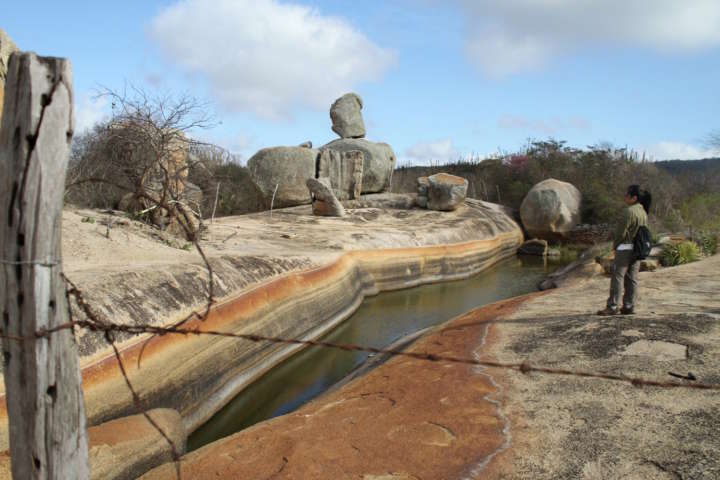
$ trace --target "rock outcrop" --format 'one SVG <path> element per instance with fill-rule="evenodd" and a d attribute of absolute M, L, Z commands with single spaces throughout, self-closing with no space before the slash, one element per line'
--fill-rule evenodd
<path fill-rule="evenodd" d="M 335 101 L 330 108 L 330 115 L 332 122 L 332 130 L 342 138 L 361 138 L 365 137 L 366 132 L 364 123 L 361 112 L 363 105 L 361 97 L 354 93 L 347 93 Z"/>
<path fill-rule="evenodd" d="M 604 273 L 603 267 L 596 261 L 596 257 L 609 248 L 609 244 L 605 243 L 593 246 L 582 252 L 577 260 L 559 269 L 552 273 L 538 285 L 538 290 L 545 290 L 563 287 L 579 283 Z"/>
<path fill-rule="evenodd" d="M 2 118 L 2 111 L 4 99 L 4 88 L 7 72 L 9 59 L 11 54 L 16 51 L 19 51 L 17 47 L 4 30 L 0 28 L 0 122 Z"/>
<path fill-rule="evenodd" d="M 320 148 L 321 151 L 328 150 L 334 150 L 340 152 L 358 151 L 362 152 L 363 160 L 362 193 L 375 193 L 385 191 L 389 189 L 391 177 L 394 167 L 396 157 L 391 147 L 386 143 L 376 143 L 360 138 L 347 138 L 332 141 Z"/>
<path fill-rule="evenodd" d="M 91 479 L 104 480 L 122 480 L 135 479 L 152 468 L 173 461 L 172 449 L 168 442 L 168 438 L 173 444 L 178 455 L 185 453 L 187 436 L 179 413 L 171 409 L 154 409 L 147 412 L 150 417 L 165 434 L 167 439 L 162 436 L 151 424 L 144 415 L 139 414 L 121 418 L 88 428 L 89 452 L 89 460 L 91 472 Z M 11 479 L 10 457 L 4 452 L 0 452 L 0 480 Z"/>
<path fill-rule="evenodd" d="M 248 168 L 253 182 L 258 188 L 262 195 L 266 208 L 279 208 L 312 203 L 306 185 L 307 178 L 314 178 L 316 173 L 316 164 L 319 152 L 315 149 L 303 147 L 271 147 L 262 149 L 248 160 Z"/>
<path fill-rule="evenodd" d="M 321 152 L 318 162 L 318 178 L 328 178 L 333 192 L 336 198 L 340 200 L 356 199 L 359 198 L 362 190 L 362 183 L 364 159 L 363 152 L 356 150 L 342 152 L 335 150 L 328 149 Z"/>
<path fill-rule="evenodd" d="M 323 177 L 317 179 L 313 178 L 309 178 L 306 183 L 312 197 L 312 202 L 313 214 L 319 216 L 345 217 L 345 212 L 344 207 L 338 200 L 333 193 L 329 178 Z"/>
<path fill-rule="evenodd" d="M 527 194 L 520 207 L 520 214 L 523 225 L 530 236 L 551 240 L 565 237 L 572 228 L 580 222 L 580 216 L 581 194 L 578 189 L 571 184 L 553 179 L 547 179 L 535 185 Z"/>
<path fill-rule="evenodd" d="M 468 181 L 464 178 L 444 173 L 439 173 L 428 177 L 428 195 L 427 208 L 432 210 L 447 211 L 456 210 L 464 201 L 467 193 Z"/>

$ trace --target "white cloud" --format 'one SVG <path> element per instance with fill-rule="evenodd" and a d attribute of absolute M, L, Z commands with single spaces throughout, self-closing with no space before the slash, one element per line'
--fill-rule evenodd
<path fill-rule="evenodd" d="M 75 126 L 75 133 L 81 133 L 92 128 L 95 124 L 108 118 L 107 106 L 108 104 L 107 98 L 103 97 L 94 97 L 86 93 L 76 97 L 77 101 L 75 105 L 75 115 L 76 119 Z"/>
<path fill-rule="evenodd" d="M 205 78 L 221 106 L 233 111 L 251 111 L 265 118 L 276 119 L 290 117 L 294 108 L 307 106 L 317 109 L 328 109 L 334 99 L 364 82 L 378 80 L 395 60 L 395 52 L 377 46 L 362 33 L 342 18 L 321 15 L 317 9 L 274 0 L 184 0 L 162 10 L 152 21 L 150 31 L 152 36 L 170 58 L 188 72 Z"/>
<path fill-rule="evenodd" d="M 546 65 L 555 57 L 584 47 L 609 46 L 649 48 L 666 52 L 679 52 L 720 46 L 720 2 L 715 0 L 524 0 L 456 0 L 462 9 L 467 22 L 466 50 L 472 62 L 483 72 L 494 77 L 535 70 Z"/>
<path fill-rule="evenodd" d="M 672 160 L 676 159 L 683 160 L 693 160 L 714 157 L 720 157 L 720 149 L 716 148 L 705 148 L 680 142 L 662 141 L 644 149 L 652 160 Z"/>
<path fill-rule="evenodd" d="M 453 144 L 452 139 L 448 138 L 435 141 L 425 142 L 419 142 L 406 149 L 403 156 L 399 157 L 398 162 L 401 165 L 437 165 L 457 161 L 460 157 L 460 153 Z"/>

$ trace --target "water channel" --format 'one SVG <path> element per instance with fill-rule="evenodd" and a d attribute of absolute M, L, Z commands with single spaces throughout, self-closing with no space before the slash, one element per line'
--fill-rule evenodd
<path fill-rule="evenodd" d="M 559 262 L 546 262 L 543 257 L 519 256 L 501 262 L 471 278 L 465 280 L 425 285 L 408 289 L 381 293 L 366 299 L 352 316 L 324 337 L 327 342 L 350 343 L 383 348 L 406 336 L 423 329 L 443 322 L 477 307 L 534 291 L 538 283 L 547 275 L 560 266 Z M 188 452 L 248 427 L 258 422 L 288 413 L 320 395 L 361 365 L 369 358 L 366 352 L 351 352 L 327 348 L 309 347 L 281 363 L 247 388 L 188 438 Z"/>

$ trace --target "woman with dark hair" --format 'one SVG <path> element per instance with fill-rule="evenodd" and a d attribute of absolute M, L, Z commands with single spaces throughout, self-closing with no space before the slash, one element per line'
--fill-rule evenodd
<path fill-rule="evenodd" d="M 629 185 L 624 200 L 627 206 L 623 222 L 618 225 L 613 237 L 613 247 L 615 254 L 609 297 L 607 301 L 606 308 L 597 312 L 598 315 L 633 314 L 637 295 L 637 276 L 639 269 L 639 262 L 635 257 L 633 249 L 633 241 L 638 230 L 642 226 L 648 227 L 648 214 L 651 203 L 651 193 L 641 189 L 638 185 Z M 622 308 L 619 305 L 622 297 Z M 622 290 L 624 285 L 624 295 Z"/>

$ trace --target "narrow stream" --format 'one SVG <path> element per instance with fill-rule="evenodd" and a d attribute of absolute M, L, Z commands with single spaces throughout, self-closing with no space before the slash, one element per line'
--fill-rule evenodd
<path fill-rule="evenodd" d="M 383 348 L 404 337 L 427 327 L 439 324 L 474 308 L 501 300 L 535 291 L 537 285 L 543 278 L 562 264 L 545 262 L 542 257 L 520 256 L 502 262 L 471 278 L 459 281 L 431 284 L 403 290 L 387 292 L 366 299 L 352 316 L 322 339 L 329 342 L 357 344 Z M 189 437 L 187 449 L 191 451 L 220 438 L 233 434 L 258 422 L 291 412 L 324 392 L 363 363 L 369 356 L 364 352 L 350 352 L 327 348 L 309 347 L 281 363 L 247 388 Z"/>

